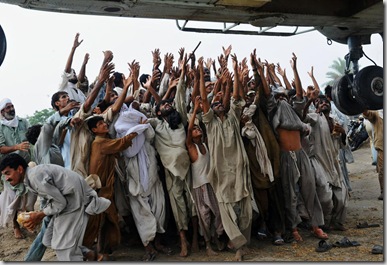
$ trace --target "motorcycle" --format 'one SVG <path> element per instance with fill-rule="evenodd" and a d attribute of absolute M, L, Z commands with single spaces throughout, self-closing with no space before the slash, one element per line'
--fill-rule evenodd
<path fill-rule="evenodd" d="M 356 120 L 351 120 L 348 126 L 348 131 L 347 135 L 348 143 L 351 149 L 351 151 L 355 151 L 356 150 L 367 140 L 369 136 L 366 130 L 364 122 L 364 118 L 361 116 Z"/>

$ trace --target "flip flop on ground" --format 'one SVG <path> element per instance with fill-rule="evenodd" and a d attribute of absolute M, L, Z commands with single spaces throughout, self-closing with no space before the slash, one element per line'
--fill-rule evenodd
<path fill-rule="evenodd" d="M 332 244 L 331 244 L 324 240 L 320 240 L 318 244 L 318 247 L 316 247 L 316 252 L 325 252 L 329 250 L 333 247 Z"/>
<path fill-rule="evenodd" d="M 340 241 L 335 242 L 333 245 L 335 247 L 347 247 L 360 246 L 361 244 L 356 241 L 350 241 L 347 237 L 343 237 Z"/>
<path fill-rule="evenodd" d="M 360 229 L 374 227 L 380 227 L 380 225 L 378 224 L 368 224 L 368 222 L 361 222 L 357 224 L 357 228 Z"/>
<path fill-rule="evenodd" d="M 374 245 L 374 247 L 373 247 L 371 252 L 373 253 L 371 254 L 383 254 L 383 246 L 379 245 Z"/>

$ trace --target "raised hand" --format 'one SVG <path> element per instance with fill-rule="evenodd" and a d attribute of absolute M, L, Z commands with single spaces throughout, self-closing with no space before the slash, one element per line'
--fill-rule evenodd
<path fill-rule="evenodd" d="M 76 48 L 80 46 L 80 45 L 83 41 L 84 40 L 79 41 L 79 39 L 80 33 L 76 33 L 73 44 L 73 47 Z"/>
<path fill-rule="evenodd" d="M 101 81 L 106 81 L 113 72 L 115 67 L 115 65 L 113 63 L 109 62 L 110 63 L 105 63 L 101 70 L 99 75 L 98 78 Z"/>
<path fill-rule="evenodd" d="M 222 45 L 223 52 L 226 60 L 227 60 L 229 55 L 231 54 L 232 46 L 233 45 L 229 45 L 226 50 Z"/>
<path fill-rule="evenodd" d="M 112 61 L 114 56 L 113 57 L 113 52 L 110 50 L 105 50 L 107 51 L 103 51 L 104 57 L 104 62 L 110 62 Z"/>
<path fill-rule="evenodd" d="M 287 74 L 286 73 L 285 69 L 282 69 L 282 68 L 278 62 L 277 65 L 277 73 L 283 77 Z"/>
<path fill-rule="evenodd" d="M 206 65 L 206 69 L 207 68 L 210 70 L 213 64 L 213 59 L 209 58 L 208 58 L 205 64 Z"/>
<path fill-rule="evenodd" d="M 292 55 L 293 55 L 291 60 L 290 61 L 291 66 L 293 69 L 296 68 L 297 57 L 293 51 Z"/>
<path fill-rule="evenodd" d="M 156 68 L 161 64 L 160 51 L 157 47 L 153 52 L 152 50 L 153 62 L 154 68 Z"/>
<path fill-rule="evenodd" d="M 310 77 L 313 78 L 314 76 L 313 71 L 314 69 L 312 65 L 311 67 L 311 71 L 309 72 L 307 72 Z"/>
<path fill-rule="evenodd" d="M 89 58 L 90 58 L 89 53 L 86 53 L 84 57 L 83 63 L 85 66 L 88 62 Z"/>

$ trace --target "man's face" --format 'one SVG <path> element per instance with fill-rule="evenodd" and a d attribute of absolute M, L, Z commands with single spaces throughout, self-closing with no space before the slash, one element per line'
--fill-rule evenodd
<path fill-rule="evenodd" d="M 16 170 L 7 166 L 2 172 L 2 173 L 5 177 L 5 179 L 11 186 L 15 186 L 23 181 L 24 170 L 22 166 L 18 166 L 18 167 Z"/>
<path fill-rule="evenodd" d="M 70 70 L 72 71 L 72 74 L 68 81 L 73 84 L 76 84 L 78 81 L 78 79 L 74 69 Z"/>
<path fill-rule="evenodd" d="M 223 102 L 217 101 L 219 102 L 216 102 L 212 104 L 212 108 L 215 114 L 219 116 L 219 115 L 224 113 L 225 111 L 225 109 L 222 103 Z"/>
<path fill-rule="evenodd" d="M 247 105 L 251 105 L 254 101 L 254 99 L 256 95 L 256 93 L 254 92 L 249 92 L 248 96 L 247 94 L 245 100 Z"/>
<path fill-rule="evenodd" d="M 194 125 L 192 132 L 192 137 L 194 138 L 203 136 L 201 135 L 203 134 L 201 129 L 200 126 L 196 125 Z"/>
<path fill-rule="evenodd" d="M 282 93 L 279 93 L 275 95 L 275 99 L 280 100 L 286 100 L 284 101 L 288 102 L 288 98 L 286 94 Z"/>
<path fill-rule="evenodd" d="M 96 125 L 96 127 L 91 130 L 96 134 L 104 134 L 109 132 L 109 129 L 107 123 L 103 120 L 99 120 Z"/>
<path fill-rule="evenodd" d="M 15 112 L 14 105 L 11 103 L 7 103 L 6 105 L 1 111 L 2 116 L 6 118 L 4 119 L 11 120 L 15 118 Z"/>
<path fill-rule="evenodd" d="M 315 101 L 316 107 L 318 112 L 323 112 L 323 113 L 327 112 L 329 113 L 331 109 L 330 103 L 328 99 L 324 99 L 318 98 Z"/>
<path fill-rule="evenodd" d="M 69 97 L 67 93 L 66 94 L 62 94 L 58 100 L 58 101 L 55 102 L 56 106 L 60 109 L 59 110 L 65 107 L 66 107 L 69 102 Z"/>
<path fill-rule="evenodd" d="M 117 98 L 118 98 L 118 94 L 114 92 L 111 92 L 110 95 L 110 103 L 114 103 Z"/>
<path fill-rule="evenodd" d="M 139 93 L 138 99 L 140 103 L 142 103 L 144 98 L 145 91 L 141 89 Z"/>
<path fill-rule="evenodd" d="M 164 102 L 166 103 L 160 105 L 160 110 L 161 116 L 166 116 L 170 114 L 173 110 L 173 109 L 172 105 L 168 102 Z"/>
<path fill-rule="evenodd" d="M 209 93 L 213 90 L 214 86 L 214 83 L 212 82 L 205 82 L 205 88 L 207 93 Z"/>

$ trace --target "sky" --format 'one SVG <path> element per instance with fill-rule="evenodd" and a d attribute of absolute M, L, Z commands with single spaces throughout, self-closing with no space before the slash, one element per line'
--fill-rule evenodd
<path fill-rule="evenodd" d="M 179 49 L 184 47 L 186 52 L 192 51 L 201 40 L 201 44 L 195 53 L 197 58 L 203 56 L 205 60 L 209 58 L 216 59 L 223 52 L 222 47 L 232 46 L 232 53 L 236 54 L 239 62 L 245 57 L 249 58 L 251 52 L 256 49 L 258 57 L 269 62 L 278 63 L 285 69 L 289 80 L 294 77 L 289 63 L 294 52 L 298 58 L 297 65 L 303 87 L 313 83 L 307 73 L 314 66 L 314 76 L 320 85 L 328 81 L 326 74 L 334 61 L 345 56 L 348 52 L 347 45 L 334 42 L 328 46 L 326 37 L 316 31 L 289 37 L 280 37 L 182 32 L 177 28 L 175 20 L 165 20 L 79 15 L 56 13 L 30 10 L 7 4 L 0 4 L 0 23 L 6 35 L 7 43 L 7 51 L 6 56 L 0 68 L 0 98 L 10 98 L 19 117 L 31 116 L 36 112 L 50 107 L 51 97 L 58 89 L 62 74 L 76 34 L 80 33 L 79 39 L 84 41 L 76 50 L 72 66 L 78 74 L 85 54 L 90 53 L 90 59 L 86 68 L 86 74 L 91 81 L 97 76 L 103 57 L 103 50 L 111 50 L 114 55 L 115 70 L 128 75 L 127 63 L 136 60 L 141 64 L 140 74 L 152 72 L 152 50 L 159 48 L 163 59 L 165 53 L 174 53 L 176 63 Z M 383 39 L 377 34 L 373 34 L 370 45 L 363 45 L 363 50 L 378 66 L 383 66 Z M 359 61 L 360 67 L 374 64 L 363 56 Z"/>

